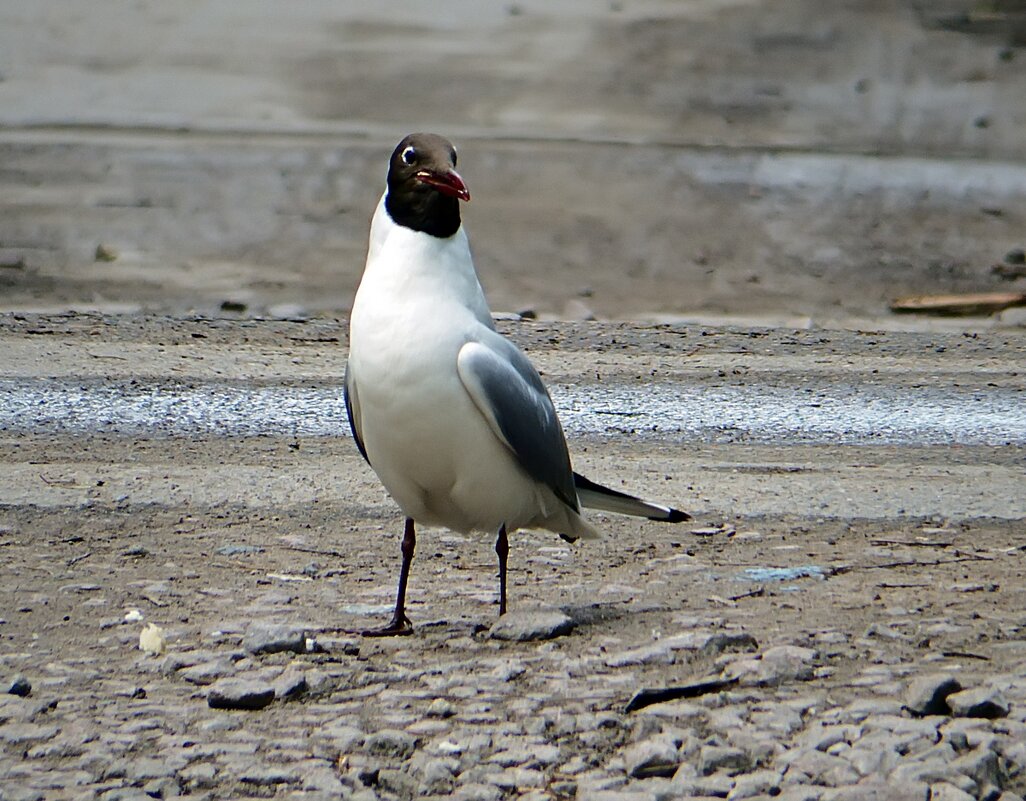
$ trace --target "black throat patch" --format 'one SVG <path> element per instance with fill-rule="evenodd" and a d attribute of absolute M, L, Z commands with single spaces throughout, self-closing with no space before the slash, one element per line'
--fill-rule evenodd
<path fill-rule="evenodd" d="M 394 188 L 390 179 L 385 201 L 386 210 L 393 221 L 399 225 L 440 238 L 450 238 L 460 229 L 461 221 L 458 199 L 448 196 L 418 181 L 413 187 L 404 184 Z"/>
<path fill-rule="evenodd" d="M 449 238 L 459 230 L 461 223 L 459 199 L 443 192 L 418 178 L 418 173 L 428 172 L 443 175 L 456 168 L 456 152 L 452 144 L 441 135 L 426 133 L 413 133 L 404 138 L 395 149 L 390 159 L 385 203 L 386 211 L 396 224 L 440 238 Z"/>

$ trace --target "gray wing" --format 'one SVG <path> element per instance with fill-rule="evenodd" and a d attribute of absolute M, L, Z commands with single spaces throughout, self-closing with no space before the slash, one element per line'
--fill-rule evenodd
<path fill-rule="evenodd" d="M 459 376 L 468 393 L 499 439 L 511 450 L 530 477 L 551 489 L 555 495 L 575 511 L 580 510 L 566 441 L 553 404 L 534 366 L 516 347 L 498 337 L 495 342 L 487 345 L 476 342 L 467 343 L 460 350 L 457 361 Z"/>
<path fill-rule="evenodd" d="M 344 380 L 344 396 L 348 420 L 357 446 L 364 459 L 371 464 L 363 442 L 361 431 L 359 400 L 354 376 L 347 359 Z"/>

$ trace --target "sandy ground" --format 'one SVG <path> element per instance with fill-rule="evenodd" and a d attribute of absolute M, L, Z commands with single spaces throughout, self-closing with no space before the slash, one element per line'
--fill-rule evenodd
<path fill-rule="evenodd" d="M 362 267 L 367 222 L 382 187 L 384 161 L 396 141 L 412 129 L 434 129 L 455 139 L 473 199 L 465 213 L 484 283 L 495 308 L 569 317 L 694 319 L 737 315 L 788 324 L 887 318 L 887 301 L 907 293 L 1023 288 L 990 272 L 1009 250 L 1024 247 L 1026 181 L 1020 8 L 1013 1 L 986 15 L 974 2 L 914 3 L 616 2 L 390 4 L 386 12 L 369 3 L 310 2 L 295 10 L 270 3 L 119 3 L 71 12 L 58 0 L 0 7 L 0 258 L 0 306 L 10 309 L 216 310 L 224 300 L 244 304 L 250 313 L 346 311 Z M 96 259 L 98 245 L 114 260 Z"/>

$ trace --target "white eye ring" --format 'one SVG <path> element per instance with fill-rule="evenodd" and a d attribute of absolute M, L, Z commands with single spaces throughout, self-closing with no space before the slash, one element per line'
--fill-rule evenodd
<path fill-rule="evenodd" d="M 401 152 L 401 158 L 404 163 L 411 166 L 416 160 L 416 150 L 411 146 L 409 146 Z"/>

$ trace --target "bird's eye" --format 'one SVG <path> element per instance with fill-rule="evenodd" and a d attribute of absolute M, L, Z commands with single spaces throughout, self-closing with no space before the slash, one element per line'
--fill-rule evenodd
<path fill-rule="evenodd" d="M 413 165 L 416 160 L 416 151 L 411 145 L 402 151 L 401 156 L 402 161 L 407 165 Z"/>
<path fill-rule="evenodd" d="M 452 163 L 454 167 L 457 166 L 457 153 L 455 149 L 456 148 L 454 148 L 451 153 L 451 157 Z"/>

